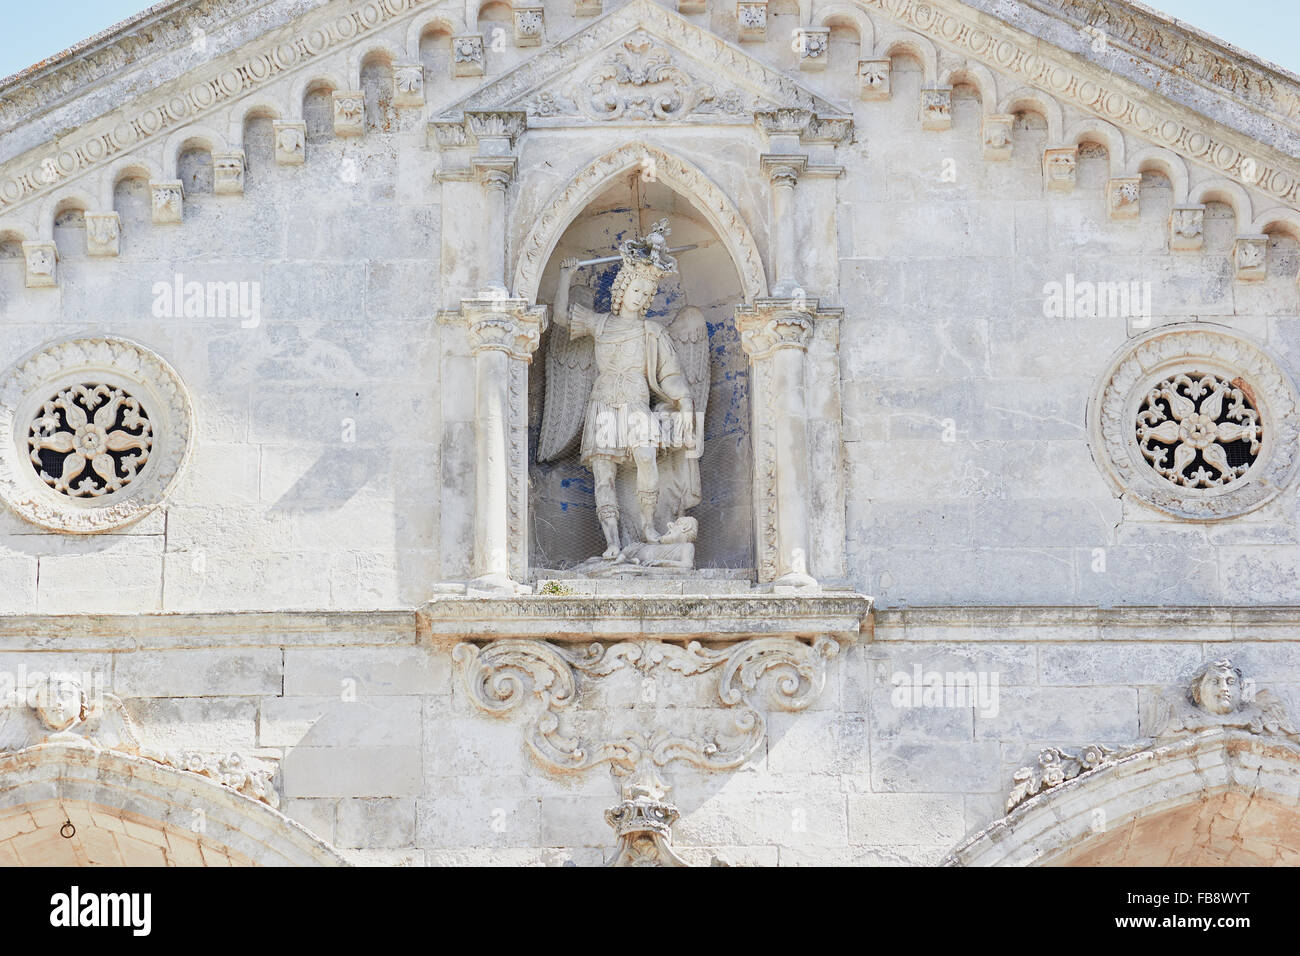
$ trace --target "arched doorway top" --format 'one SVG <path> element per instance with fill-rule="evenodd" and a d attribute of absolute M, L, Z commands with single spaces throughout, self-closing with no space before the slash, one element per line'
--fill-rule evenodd
<path fill-rule="evenodd" d="M 204 777 L 142 758 L 80 742 L 51 742 L 0 755 L 0 821 L 30 805 L 76 804 L 104 817 L 120 816 L 147 821 L 160 831 L 185 832 L 198 841 L 226 851 L 229 858 L 259 865 L 330 866 L 348 865 L 338 852 L 296 822 L 260 802 Z"/>
<path fill-rule="evenodd" d="M 1238 794 L 1250 800 L 1267 801 L 1273 813 L 1286 813 L 1300 829 L 1300 745 L 1286 737 L 1258 735 L 1245 730 L 1216 728 L 1126 754 L 1033 796 L 1016 806 L 1011 812 L 961 843 L 943 863 L 952 866 L 1016 866 L 1066 864 L 1105 838 L 1140 820 L 1166 815 L 1221 794 Z"/>
<path fill-rule="evenodd" d="M 767 296 L 767 281 L 759 250 L 746 223 L 726 193 L 695 166 L 663 150 L 638 141 L 622 145 L 606 153 L 583 168 L 549 202 L 524 239 L 517 260 L 513 285 L 516 297 L 535 301 L 545 266 L 566 228 L 611 181 L 633 170 L 645 170 L 689 200 L 707 220 L 725 245 L 737 269 L 746 303 Z"/>

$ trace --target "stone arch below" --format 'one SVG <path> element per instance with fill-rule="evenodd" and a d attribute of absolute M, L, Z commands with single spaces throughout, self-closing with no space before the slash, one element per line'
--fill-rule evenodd
<path fill-rule="evenodd" d="M 767 280 L 758 247 L 745 221 L 725 192 L 695 166 L 669 153 L 639 142 L 619 146 L 588 165 L 549 201 L 521 244 L 516 263 L 513 286 L 516 296 L 535 303 L 543 273 L 560 239 L 575 219 L 611 185 L 633 171 L 641 171 L 647 180 L 660 182 L 686 198 L 704 217 L 727 249 L 738 273 L 745 303 L 767 296 Z"/>
<path fill-rule="evenodd" d="M 146 759 L 81 744 L 47 743 L 0 757 L 0 865 L 303 866 L 341 866 L 347 864 L 335 850 L 301 826 L 270 807 L 198 775 L 167 767 Z M 66 820 L 76 831 L 70 836 L 60 835 Z"/>
<path fill-rule="evenodd" d="M 982 866 L 1241 866 L 1300 864 L 1300 746 L 1285 739 L 1259 736 L 1240 731 L 1211 730 L 1181 740 L 1132 753 L 1031 798 L 960 845 L 945 862 L 949 865 Z"/>

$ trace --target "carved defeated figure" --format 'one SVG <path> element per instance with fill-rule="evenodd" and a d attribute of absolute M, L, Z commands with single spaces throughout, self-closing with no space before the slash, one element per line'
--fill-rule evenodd
<path fill-rule="evenodd" d="M 686 511 L 701 501 L 698 459 L 702 452 L 704 411 L 709 387 L 707 330 L 700 310 L 685 306 L 666 325 L 645 316 L 662 277 L 677 271 L 676 260 L 669 255 L 667 220 L 660 220 L 646 237 L 623 241 L 618 249 L 622 263 L 611 289 L 611 312 L 602 313 L 570 298 L 570 287 L 578 267 L 608 260 L 563 260 L 552 312 L 556 324 L 548 351 L 546 393 L 538 460 L 550 462 L 567 454 L 580 433 L 580 457 L 594 474 L 597 514 L 607 547 L 595 564 L 691 568 L 694 564 L 695 522 L 681 523 Z M 667 542 L 657 529 L 665 525 L 673 526 Z"/>

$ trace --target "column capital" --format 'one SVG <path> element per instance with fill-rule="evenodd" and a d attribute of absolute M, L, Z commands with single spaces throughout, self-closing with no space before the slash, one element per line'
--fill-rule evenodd
<path fill-rule="evenodd" d="M 796 349 L 805 352 L 811 341 L 815 324 L 819 320 L 834 320 L 842 317 L 843 309 L 820 307 L 818 299 L 796 296 L 758 299 L 752 306 L 744 305 L 737 307 L 735 315 L 743 349 L 754 359 L 765 358 L 782 349 Z"/>
<path fill-rule="evenodd" d="M 765 153 L 760 155 L 760 167 L 768 173 L 772 186 L 787 185 L 792 187 L 797 181 L 800 174 L 807 170 L 809 164 L 807 155 L 800 153 Z"/>
<path fill-rule="evenodd" d="M 527 129 L 527 115 L 524 111 L 504 110 L 493 110 L 489 111 L 465 111 L 464 120 L 467 131 L 479 144 L 481 153 L 496 155 L 508 154 L 514 147 L 518 138 Z"/>
<path fill-rule="evenodd" d="M 471 353 L 476 355 L 485 350 L 497 350 L 505 352 L 511 357 L 529 363 L 540 342 L 541 335 L 548 325 L 548 306 L 531 304 L 523 298 L 476 298 L 462 299 L 459 313 L 453 313 L 467 329 Z"/>
<path fill-rule="evenodd" d="M 471 167 L 478 182 L 487 189 L 498 189 L 504 191 L 514 179 L 517 172 L 517 160 L 512 156 L 480 156 L 472 157 Z"/>

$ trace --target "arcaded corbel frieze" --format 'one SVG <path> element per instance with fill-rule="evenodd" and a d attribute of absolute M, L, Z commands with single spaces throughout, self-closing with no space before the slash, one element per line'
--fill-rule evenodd
<path fill-rule="evenodd" d="M 1010 114 L 986 114 L 982 121 L 982 133 L 983 155 L 986 160 L 999 161 L 1010 159 L 1012 152 L 1012 127 L 1015 117 Z"/>
<path fill-rule="evenodd" d="M 538 4 L 536 5 L 513 5 L 514 42 L 517 47 L 539 46 L 543 42 L 544 32 L 544 7 Z"/>
<path fill-rule="evenodd" d="M 738 39 L 742 42 L 764 42 L 767 38 L 768 12 L 768 0 L 739 0 L 736 7 L 736 12 L 738 28 Z"/>
<path fill-rule="evenodd" d="M 119 213 L 113 212 L 89 212 L 85 213 L 87 253 L 90 257 L 116 256 L 120 254 L 121 227 L 121 218 Z"/>
<path fill-rule="evenodd" d="M 306 124 L 302 121 L 274 121 L 273 126 L 276 163 L 283 165 L 302 165 L 305 161 L 306 133 Z"/>
<path fill-rule="evenodd" d="M 170 180 L 168 181 L 151 181 L 149 185 L 151 200 L 151 214 L 153 224 L 177 224 L 183 221 L 184 186 L 180 180 Z"/>
<path fill-rule="evenodd" d="M 923 87 L 920 92 L 921 127 L 926 130 L 939 131 L 950 129 L 952 124 L 951 106 L 952 96 L 952 87 Z"/>
<path fill-rule="evenodd" d="M 655 640 L 594 643 L 580 649 L 545 641 L 509 639 L 457 645 L 452 653 L 469 700 L 475 707 L 493 716 L 525 715 L 525 741 L 536 763 L 554 773 L 582 771 L 605 764 L 626 772 L 650 766 L 662 768 L 677 760 L 710 771 L 734 770 L 753 757 L 766 743 L 767 711 L 800 712 L 812 704 L 824 689 L 828 662 L 840 653 L 840 643 L 828 636 L 809 638 L 760 637 L 713 649 L 693 640 L 684 646 Z M 684 684 L 676 693 L 695 702 L 689 707 L 655 707 L 663 686 Z M 583 710 L 581 703 L 594 691 L 601 701 L 600 711 Z M 639 681 L 610 680 L 611 675 L 632 672 Z M 631 723 L 612 718 L 618 714 L 630 714 Z"/>
<path fill-rule="evenodd" d="M 274 768 L 236 752 L 213 752 L 189 749 L 168 751 L 149 746 L 120 698 L 103 690 L 77 672 L 55 672 L 30 687 L 24 687 L 0 703 L 0 725 L 4 730 L 0 753 L 12 753 L 52 744 L 114 751 L 208 778 L 220 785 L 275 808 L 279 806 L 279 796 L 272 783 Z"/>
<path fill-rule="evenodd" d="M 181 125 L 197 123 L 229 109 L 234 101 L 255 93 L 266 93 L 296 73 L 316 67 L 323 58 L 372 41 L 376 32 L 432 6 L 437 0 L 385 0 L 367 5 L 355 4 L 341 15 L 331 4 L 304 14 L 282 29 L 246 42 L 228 57 L 207 57 L 194 69 L 138 96 L 134 88 L 127 97 L 113 99 L 113 111 L 76 126 L 75 131 L 60 140 L 30 149 L 0 166 L 0 210 L 7 211 L 121 159 L 122 155 L 172 136 Z M 141 55 L 131 55 L 136 63 L 146 58 Z M 68 66 L 76 71 L 79 60 Z"/>
<path fill-rule="evenodd" d="M 246 158 L 243 149 L 230 151 L 214 152 L 212 156 L 213 160 L 213 193 L 221 195 L 242 195 L 244 191 L 246 166 Z"/>
<path fill-rule="evenodd" d="M 861 0 L 867 11 L 882 24 L 894 24 L 920 33 L 940 47 L 971 58 L 1017 82 L 1023 82 L 1122 129 L 1145 138 L 1246 187 L 1259 190 L 1293 208 L 1300 208 L 1300 169 L 1286 152 L 1223 124 L 1115 73 L 1043 42 L 1035 36 L 974 10 L 960 0 L 935 0 L 929 3 L 897 3 L 892 0 Z"/>
<path fill-rule="evenodd" d="M 1077 182 L 1077 171 L 1078 149 L 1077 145 L 1067 147 L 1050 147 L 1044 150 L 1043 159 L 1043 171 L 1046 188 L 1055 191 L 1069 192 L 1073 190 Z"/>
<path fill-rule="evenodd" d="M 24 261 L 24 271 L 25 287 L 32 288 L 53 287 L 57 285 L 57 266 L 59 258 L 57 247 L 53 240 L 31 240 L 21 242 Z"/>
<path fill-rule="evenodd" d="M 1236 237 L 1233 249 L 1234 275 L 1238 280 L 1253 281 L 1261 280 L 1267 277 L 1267 252 L 1268 238 L 1267 234 L 1243 234 Z"/>
<path fill-rule="evenodd" d="M 1172 209 L 1169 223 L 1170 237 L 1170 249 L 1179 251 L 1198 250 L 1204 247 L 1204 220 L 1206 209 L 1205 204 L 1177 204 Z"/>
<path fill-rule="evenodd" d="M 1108 215 L 1113 220 L 1128 220 L 1137 219 L 1140 214 L 1140 194 L 1141 177 L 1117 177 L 1107 180 L 1106 197 Z"/>
<path fill-rule="evenodd" d="M 336 136 L 345 137 L 363 136 L 365 125 L 365 96 L 363 91 L 336 91 L 332 93 L 333 115 L 333 128 Z"/>
<path fill-rule="evenodd" d="M 481 34 L 466 34 L 451 37 L 451 46 L 453 54 L 452 73 L 453 77 L 470 77 L 483 76 L 485 72 L 485 50 L 484 39 Z"/>
<path fill-rule="evenodd" d="M 825 71 L 829 58 L 829 28 L 800 28 L 795 35 L 795 49 L 798 55 L 799 69 L 807 71 Z"/>
<path fill-rule="evenodd" d="M 394 95 L 393 106 L 400 108 L 424 106 L 424 69 L 421 63 L 412 64 L 397 64 L 393 66 L 394 78 Z"/>
<path fill-rule="evenodd" d="M 863 100 L 876 101 L 888 100 L 891 95 L 891 59 L 866 59 L 858 62 L 859 95 Z"/>

